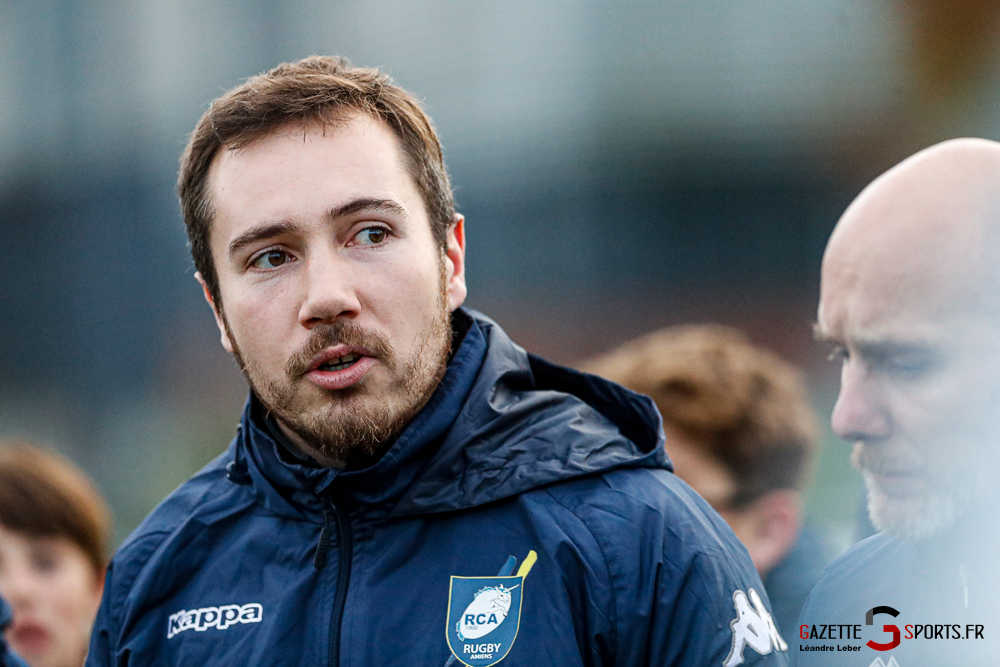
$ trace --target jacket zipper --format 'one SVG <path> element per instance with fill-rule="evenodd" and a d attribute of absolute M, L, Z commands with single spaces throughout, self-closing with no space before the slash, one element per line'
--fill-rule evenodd
<path fill-rule="evenodd" d="M 329 543 L 332 531 L 332 521 L 336 519 L 339 551 L 337 586 L 332 617 L 330 622 L 328 667 L 337 667 L 339 663 L 341 624 L 345 606 L 351 571 L 353 546 L 350 522 L 347 512 L 325 495 L 323 499 L 324 507 L 324 524 L 314 558 L 314 566 L 318 569 L 324 569 L 328 559 Z"/>

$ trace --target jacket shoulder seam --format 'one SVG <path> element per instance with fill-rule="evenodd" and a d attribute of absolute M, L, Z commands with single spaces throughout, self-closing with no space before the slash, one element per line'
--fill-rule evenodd
<path fill-rule="evenodd" d="M 719 559 L 726 559 L 727 555 L 721 550 L 702 543 L 692 544 L 677 533 L 676 528 L 665 521 L 663 527 L 664 531 L 673 533 L 676 538 L 689 546 L 689 552 L 684 564 L 679 563 L 664 552 L 662 564 L 683 576 L 694 574 L 698 582 L 697 590 L 689 587 L 683 594 L 690 596 L 708 617 L 721 627 L 727 623 L 721 608 L 712 592 L 705 586 L 705 581 L 712 577 L 706 577 L 706 563 Z M 604 544 L 607 540 L 601 537 L 581 515 L 580 513 L 560 500 L 557 494 L 549 493 L 560 506 L 565 508 L 580 520 L 599 546 L 605 567 L 609 571 Z M 646 503 L 623 490 L 609 487 L 607 491 L 618 494 L 642 504 L 655 512 L 662 514 L 662 510 Z M 615 618 L 617 621 L 617 600 L 618 592 L 612 579 L 612 590 L 616 600 Z"/>
<path fill-rule="evenodd" d="M 120 549 L 113 559 L 108 569 L 109 582 L 105 593 L 109 599 L 110 625 L 116 634 L 121 628 L 121 616 L 126 606 L 125 601 L 135 582 L 146 567 L 152 555 L 170 535 L 170 531 L 156 530 L 138 536 Z"/>

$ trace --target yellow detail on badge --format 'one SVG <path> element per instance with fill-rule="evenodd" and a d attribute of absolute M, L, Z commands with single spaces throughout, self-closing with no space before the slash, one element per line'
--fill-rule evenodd
<path fill-rule="evenodd" d="M 531 549 L 525 558 L 516 574 L 519 577 L 525 577 L 529 572 L 537 560 L 537 553 Z"/>

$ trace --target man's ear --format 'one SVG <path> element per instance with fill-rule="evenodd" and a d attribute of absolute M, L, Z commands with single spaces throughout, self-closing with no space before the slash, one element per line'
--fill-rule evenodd
<path fill-rule="evenodd" d="M 780 562 L 794 546 L 799 532 L 802 508 L 799 493 L 791 489 L 778 489 L 765 494 L 740 513 L 747 517 L 743 527 L 748 534 L 744 536 L 746 545 L 757 570 L 763 576 Z"/>
<path fill-rule="evenodd" d="M 220 332 L 221 339 L 221 343 L 225 350 L 231 354 L 233 353 L 233 346 L 231 341 L 224 321 L 215 303 L 210 291 L 204 278 L 200 272 L 196 272 L 195 277 L 202 287 L 205 299 L 211 308 Z"/>
<path fill-rule="evenodd" d="M 449 310 L 453 311 L 464 303 L 467 293 L 465 278 L 465 247 L 464 216 L 456 213 L 454 221 L 448 230 L 445 257 L 447 276 L 447 290 L 449 305 Z"/>

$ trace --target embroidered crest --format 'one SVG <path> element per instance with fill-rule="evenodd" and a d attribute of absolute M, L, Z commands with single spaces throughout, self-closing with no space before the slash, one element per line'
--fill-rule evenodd
<path fill-rule="evenodd" d="M 455 658 L 461 663 L 470 667 L 487 667 L 503 660 L 511 649 L 518 633 L 525 578 L 536 560 L 536 553 L 531 550 L 516 574 L 510 575 L 515 560 L 512 556 L 497 577 L 470 577 L 452 576 L 450 583 L 448 617 L 446 633 L 448 644 Z"/>

